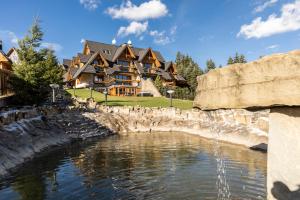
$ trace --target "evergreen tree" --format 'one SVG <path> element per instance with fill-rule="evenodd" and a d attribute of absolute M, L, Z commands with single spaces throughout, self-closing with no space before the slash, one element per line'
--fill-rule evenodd
<path fill-rule="evenodd" d="M 199 67 L 197 63 L 193 61 L 193 60 L 190 56 L 181 54 L 182 53 L 178 52 L 176 57 L 177 73 L 183 77 L 187 82 L 189 86 L 189 88 L 182 89 L 181 92 L 185 94 L 189 94 L 189 96 L 188 98 L 192 99 L 194 98 L 196 89 L 198 84 L 197 81 L 197 76 L 198 76 L 204 73 L 203 72 Z"/>
<path fill-rule="evenodd" d="M 213 60 L 212 59 L 208 59 L 210 60 L 207 60 L 206 64 L 206 68 L 205 73 L 209 72 L 211 70 L 216 68 L 216 66 Z"/>
<path fill-rule="evenodd" d="M 238 53 L 236 53 L 233 60 L 234 63 L 240 63 L 240 57 Z"/>
<path fill-rule="evenodd" d="M 160 92 L 161 93 L 163 93 L 163 89 L 164 90 L 162 81 L 159 75 L 158 75 L 155 80 L 154 83 L 157 88 Z"/>
<path fill-rule="evenodd" d="M 49 93 L 50 89 L 49 85 L 54 83 L 58 84 L 62 84 L 62 76 L 63 72 L 58 63 L 53 51 L 49 49 L 40 49 L 41 42 L 43 38 L 43 33 L 39 24 L 38 20 L 36 20 L 29 31 L 25 38 L 19 41 L 19 47 L 17 51 L 19 58 L 19 62 L 13 65 L 14 75 L 11 80 L 11 84 L 16 95 L 15 96 L 16 103 L 21 104 L 37 104 L 46 99 Z"/>
<path fill-rule="evenodd" d="M 239 55 L 237 52 L 234 57 L 235 58 L 229 57 L 229 58 L 227 62 L 228 65 L 239 63 L 247 63 L 245 56 L 243 54 Z"/>
<path fill-rule="evenodd" d="M 247 63 L 245 56 L 242 54 L 239 56 L 239 63 Z"/>
<path fill-rule="evenodd" d="M 227 65 L 235 64 L 234 63 L 234 59 L 233 61 L 232 57 L 229 57 L 228 62 L 227 60 Z"/>

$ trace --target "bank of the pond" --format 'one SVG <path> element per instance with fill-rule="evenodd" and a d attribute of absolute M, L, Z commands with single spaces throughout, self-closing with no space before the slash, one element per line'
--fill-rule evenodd
<path fill-rule="evenodd" d="M 267 144 L 268 120 L 269 110 L 265 110 L 253 112 L 241 109 L 235 110 L 202 111 L 198 110 L 182 110 L 174 108 L 155 108 L 133 107 L 111 107 L 97 106 L 93 105 L 93 110 L 84 110 L 52 107 L 26 108 L 17 110 L 1 111 L 0 118 L 0 176 L 7 174 L 10 170 L 15 168 L 33 157 L 38 153 L 58 145 L 62 145 L 73 140 L 82 139 L 93 137 L 106 136 L 115 133 L 125 134 L 132 132 L 182 132 L 201 136 L 207 138 L 216 138 L 223 141 L 250 147 L 254 147 L 261 144 Z M 265 146 L 259 148 L 265 150 Z"/>
<path fill-rule="evenodd" d="M 207 138 L 216 138 L 223 141 L 246 146 L 252 148 L 266 151 L 266 146 L 268 142 L 268 127 L 269 123 L 268 118 L 270 110 L 250 111 L 243 109 L 237 109 L 210 111 L 203 111 L 195 109 L 191 110 L 182 110 L 174 108 L 155 108 L 133 107 L 110 107 L 98 106 L 95 113 L 86 113 L 85 116 L 89 118 L 97 121 L 111 130 L 122 134 L 132 132 L 149 132 L 153 131 L 160 132 L 183 132 L 198 135 Z"/>
<path fill-rule="evenodd" d="M 111 130 L 106 129 L 96 122 L 83 116 L 80 111 L 63 108 L 53 107 L 41 107 L 37 108 L 29 107 L 27 108 L 17 109 L 5 111 L 2 110 L 0 114 L 0 178 L 8 174 L 12 170 L 19 166 L 28 160 L 32 159 L 36 154 L 49 149 L 55 146 L 66 144 L 74 140 L 82 139 L 99 136 L 106 136 L 112 134 Z"/>

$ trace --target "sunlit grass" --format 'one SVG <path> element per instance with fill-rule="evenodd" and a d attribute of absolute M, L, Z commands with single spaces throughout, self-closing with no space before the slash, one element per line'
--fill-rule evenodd
<path fill-rule="evenodd" d="M 170 99 L 163 97 L 124 97 L 112 96 L 108 96 L 108 100 L 107 105 L 112 106 L 134 106 L 138 105 L 144 107 L 169 107 L 170 105 Z M 184 109 L 191 109 L 192 107 L 193 101 L 187 100 L 185 100 L 173 99 L 173 106 L 177 108 Z M 90 90 L 88 89 L 77 89 L 75 90 L 75 94 L 77 97 L 84 98 L 89 98 L 90 96 Z M 93 97 L 95 101 L 101 104 L 105 104 L 105 95 L 99 92 L 95 91 L 93 91 Z M 69 94 L 74 95 L 74 91 L 73 89 L 68 89 L 70 90 L 66 90 Z"/>

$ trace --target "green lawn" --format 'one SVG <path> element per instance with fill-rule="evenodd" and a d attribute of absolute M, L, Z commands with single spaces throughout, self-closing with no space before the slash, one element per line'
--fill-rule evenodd
<path fill-rule="evenodd" d="M 108 105 L 111 106 L 134 106 L 138 105 L 144 107 L 169 107 L 170 105 L 170 99 L 163 97 L 126 97 L 108 96 Z M 193 101 L 185 100 L 173 99 L 173 106 L 182 109 L 191 109 L 192 107 Z M 75 94 L 77 97 L 84 98 L 89 98 L 90 96 L 90 90 L 88 89 L 76 89 Z M 102 93 L 94 91 L 93 92 L 93 98 L 94 98 L 96 102 L 103 104 L 105 103 L 105 97 Z M 73 96 L 73 89 L 68 89 L 70 90 L 66 90 L 67 92 Z"/>

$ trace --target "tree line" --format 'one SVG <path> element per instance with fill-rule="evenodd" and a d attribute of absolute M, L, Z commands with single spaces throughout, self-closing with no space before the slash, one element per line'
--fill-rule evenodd
<path fill-rule="evenodd" d="M 223 67 L 220 65 L 217 67 L 215 63 L 212 59 L 208 59 L 206 62 L 206 67 L 203 71 L 196 62 L 188 55 L 183 54 L 179 51 L 176 56 L 176 60 L 175 61 L 177 69 L 177 73 L 183 77 L 187 82 L 188 87 L 177 87 L 172 89 L 175 89 L 175 98 L 186 99 L 194 99 L 195 96 L 198 83 L 197 80 L 197 76 L 207 73 L 211 70 Z M 228 59 L 227 64 L 228 65 L 239 63 L 246 63 L 247 61 L 244 55 L 242 54 L 236 53 L 235 56 L 231 57 L 231 55 Z M 162 94 L 167 96 L 166 92 L 169 88 L 163 86 L 162 79 L 158 76 L 155 81 L 155 84 Z"/>

